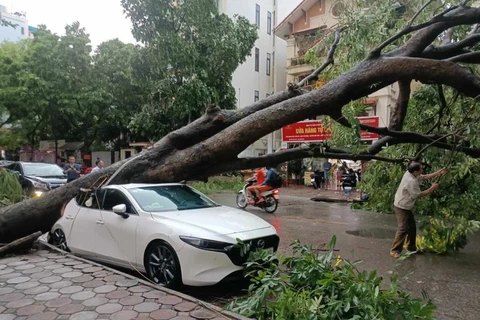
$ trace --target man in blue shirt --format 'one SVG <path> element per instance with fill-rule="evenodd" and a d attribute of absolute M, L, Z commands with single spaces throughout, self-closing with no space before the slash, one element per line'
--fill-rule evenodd
<path fill-rule="evenodd" d="M 67 183 L 68 183 L 78 178 L 80 174 L 80 167 L 79 165 L 75 163 L 75 158 L 74 156 L 70 156 L 69 158 L 69 162 L 64 168 L 64 169 L 63 173 L 67 175 Z"/>
<path fill-rule="evenodd" d="M 275 172 L 273 168 L 269 167 L 267 167 L 267 173 L 265 181 L 260 185 L 257 185 L 255 189 L 254 188 L 255 193 L 258 198 L 258 203 L 265 201 L 261 194 L 263 192 L 268 191 L 274 189 L 272 185 L 273 183 L 272 179 Z"/>

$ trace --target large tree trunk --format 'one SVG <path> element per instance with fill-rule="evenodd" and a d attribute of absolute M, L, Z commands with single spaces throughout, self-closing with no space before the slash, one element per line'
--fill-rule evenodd
<path fill-rule="evenodd" d="M 440 137 L 411 132 L 400 132 L 408 105 L 409 84 L 413 80 L 447 85 L 470 97 L 480 97 L 480 78 L 457 63 L 462 62 L 475 63 L 480 62 L 477 52 L 465 52 L 465 48 L 479 41 L 479 37 L 435 48 L 430 44 L 444 31 L 455 26 L 480 23 L 480 9 L 461 6 L 443 13 L 419 27 L 411 25 L 373 50 L 367 58 L 356 66 L 319 89 L 311 92 L 306 92 L 298 85 L 290 85 L 287 90 L 275 94 L 239 111 L 224 111 L 215 106 L 209 106 L 204 116 L 158 141 L 153 148 L 134 157 L 114 164 L 103 171 L 90 174 L 49 193 L 38 199 L 31 199 L 4 209 L 0 212 L 0 242 L 6 243 L 40 230 L 48 231 L 61 214 L 62 207 L 80 192 L 80 188 L 90 187 L 99 179 L 109 178 L 108 184 L 116 184 L 136 182 L 177 182 L 183 180 L 205 179 L 214 174 L 232 170 L 256 167 L 314 155 L 332 158 L 363 160 L 376 159 L 402 163 L 405 159 L 385 159 L 376 155 L 386 144 L 411 143 L 436 140 L 432 145 L 442 148 L 452 149 L 448 142 Z M 342 115 L 342 107 L 351 101 L 361 98 L 397 81 L 401 81 L 402 95 L 397 107 L 393 124 L 390 128 L 376 128 L 360 125 L 360 127 L 385 136 L 360 155 L 348 151 L 325 146 L 306 146 L 260 157 L 239 159 L 237 155 L 256 140 L 286 125 L 320 115 L 328 115 L 341 124 L 350 125 Z M 382 55 L 382 50 L 401 36 L 419 30 L 404 46 Z M 475 157 L 480 157 L 480 149 L 458 148 L 458 150 Z M 332 64 L 336 40 L 327 60 L 327 64 Z M 325 67 L 325 63 L 311 76 L 313 80 Z"/>

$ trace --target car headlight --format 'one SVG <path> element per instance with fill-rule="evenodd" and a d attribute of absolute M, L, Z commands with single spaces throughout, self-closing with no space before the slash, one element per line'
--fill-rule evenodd
<path fill-rule="evenodd" d="M 36 188 L 45 190 L 49 190 L 49 186 L 45 183 L 42 182 L 32 181 L 33 183 L 33 187 Z"/>
<path fill-rule="evenodd" d="M 42 191 L 35 191 L 34 193 L 35 197 L 40 197 L 45 193 Z"/>
<path fill-rule="evenodd" d="M 230 243 L 222 242 L 211 240 L 198 238 L 194 237 L 184 236 L 179 236 L 181 240 L 188 244 L 200 249 L 214 251 L 227 252 L 231 250 L 233 248 L 234 244 Z"/>

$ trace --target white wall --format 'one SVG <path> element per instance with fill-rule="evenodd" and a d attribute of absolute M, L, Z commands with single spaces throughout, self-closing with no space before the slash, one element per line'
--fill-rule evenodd
<path fill-rule="evenodd" d="M 287 54 L 286 43 L 282 38 L 275 37 L 274 32 L 275 25 L 282 21 L 301 0 L 216 0 L 220 11 L 232 17 L 236 14 L 246 17 L 251 23 L 255 23 L 256 13 L 256 4 L 260 5 L 260 27 L 258 30 L 258 38 L 251 52 L 251 54 L 243 64 L 239 66 L 233 75 L 232 84 L 236 92 L 237 104 L 237 108 L 242 108 L 254 103 L 256 89 L 259 93 L 259 99 L 262 99 L 271 94 L 286 89 L 286 76 Z M 277 134 L 274 140 L 274 135 L 269 135 L 259 140 L 242 153 L 241 156 L 254 156 L 278 149 L 281 143 Z M 255 48 L 259 48 L 259 70 L 255 72 Z M 271 33 L 267 34 L 267 11 L 271 13 Z M 270 75 L 266 75 L 267 63 L 267 53 L 270 53 Z"/>
<path fill-rule="evenodd" d="M 267 94 L 271 94 L 274 90 L 274 76 L 273 55 L 275 50 L 273 33 L 274 25 L 273 17 L 275 9 L 274 0 L 224 0 L 220 1 L 219 10 L 231 17 L 237 14 L 246 17 L 251 23 L 255 23 L 256 11 L 256 4 L 260 5 L 260 29 L 258 29 L 258 38 L 250 55 L 244 63 L 238 67 L 234 74 L 232 83 L 236 91 L 237 103 L 237 108 L 242 108 L 251 104 L 254 102 L 255 90 L 259 91 L 259 99 L 265 98 Z M 271 29 L 271 34 L 267 34 L 267 11 L 271 12 L 272 16 Z M 266 73 L 266 65 L 267 53 L 271 55 L 271 68 L 270 77 Z M 259 48 L 259 71 L 255 71 L 255 48 Z M 275 57 L 275 62 L 283 63 Z"/>

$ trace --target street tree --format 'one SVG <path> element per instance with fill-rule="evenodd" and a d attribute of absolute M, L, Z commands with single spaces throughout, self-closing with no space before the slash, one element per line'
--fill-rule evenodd
<path fill-rule="evenodd" d="M 145 46 L 140 57 L 136 60 L 138 80 L 147 91 L 147 98 L 140 112 L 133 117 L 131 127 L 133 131 L 150 139 L 155 140 L 191 122 L 203 114 L 206 104 L 217 104 L 226 109 L 232 109 L 236 107 L 235 91 L 231 83 L 233 71 L 250 55 L 257 36 L 257 29 L 243 17 L 235 17 L 233 20 L 224 14 L 219 14 L 215 1 L 211 0 L 183 1 L 181 5 L 175 5 L 169 0 L 122 0 L 122 4 L 128 17 L 132 20 L 134 37 Z"/>
<path fill-rule="evenodd" d="M 130 44 L 126 44 L 117 39 L 113 39 L 102 43 L 98 46 L 93 57 L 93 70 L 94 82 L 101 94 L 104 98 L 104 102 L 97 113 L 91 115 L 95 118 L 97 126 L 96 136 L 98 143 L 108 143 L 113 150 L 118 150 L 127 144 L 127 141 L 143 140 L 143 138 L 136 135 L 130 130 L 129 125 L 132 117 L 140 111 L 145 100 L 146 92 L 140 81 L 135 81 L 136 77 L 134 73 L 135 61 L 137 61 L 142 53 L 142 49 L 138 46 Z"/>
<path fill-rule="evenodd" d="M 468 104 L 473 104 L 480 94 L 480 80 L 475 71 L 467 66 L 480 62 L 479 53 L 474 46 L 479 40 L 477 28 L 463 38 L 441 42 L 448 29 L 477 25 L 480 21 L 480 9 L 468 6 L 468 0 L 449 4 L 431 1 L 417 10 L 421 13 L 429 5 L 436 5 L 438 9 L 434 16 L 425 17 L 415 13 L 399 28 L 391 28 L 376 46 L 369 48 L 365 56 L 348 70 L 329 80 L 324 86 L 310 92 L 303 90 L 301 84 L 290 84 L 286 90 L 275 94 L 237 111 L 222 110 L 219 106 L 210 105 L 203 116 L 183 127 L 164 136 L 149 150 L 129 159 L 115 163 L 103 171 L 87 175 L 38 199 L 31 199 L 3 209 L 0 213 L 0 242 L 7 242 L 38 230 L 47 231 L 61 214 L 64 204 L 80 192 L 80 188 L 94 185 L 136 182 L 176 182 L 184 180 L 205 179 L 214 174 L 227 171 L 279 163 L 297 158 L 315 156 L 342 159 L 367 160 L 374 159 L 401 164 L 406 159 L 385 157 L 380 151 L 393 145 L 417 143 L 428 144 L 432 147 L 449 150 L 456 146 L 456 151 L 474 158 L 480 157 L 480 150 L 474 142 L 458 145 L 451 140 L 452 132 L 447 137 L 444 133 L 404 131 L 399 128 L 385 127 L 375 128 L 349 121 L 341 112 L 345 106 L 397 81 L 408 82 L 414 80 L 429 84 L 433 83 L 447 86 L 459 92 Z M 346 126 L 382 134 L 382 139 L 365 149 L 354 152 L 333 145 L 305 146 L 259 157 L 239 158 L 238 154 L 255 141 L 269 133 L 291 123 L 320 115 L 326 115 Z M 345 32 L 355 32 L 356 28 L 336 29 L 334 43 L 326 61 L 326 65 L 332 64 L 336 46 Z M 133 19 L 144 25 L 157 18 L 140 11 Z M 395 108 L 408 108 L 409 95 L 401 88 L 399 100 L 407 103 L 398 103 Z M 321 65 L 311 77 L 316 78 L 325 67 Z M 145 32 L 154 32 L 151 27 L 144 27 Z"/>
<path fill-rule="evenodd" d="M 7 42 L 0 46 L 0 89 L 0 114 L 4 115 L 4 117 L 0 123 L 0 129 L 7 124 L 12 124 L 23 118 L 27 110 L 26 105 L 22 102 L 26 94 L 25 85 L 30 76 L 25 69 L 25 56 L 27 48 L 27 43 L 23 42 L 17 43 Z"/>

